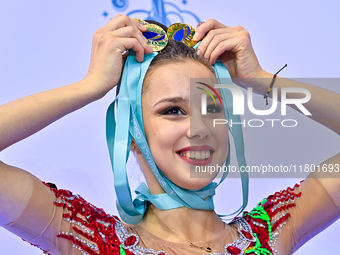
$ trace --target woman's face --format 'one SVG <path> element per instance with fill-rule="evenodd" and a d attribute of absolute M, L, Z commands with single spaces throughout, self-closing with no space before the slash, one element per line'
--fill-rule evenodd
<path fill-rule="evenodd" d="M 181 63 L 163 65 L 154 69 L 148 78 L 148 86 L 142 97 L 143 121 L 147 140 L 156 164 L 169 179 L 180 187 L 187 189 L 199 189 L 208 185 L 214 178 L 217 174 L 201 174 L 199 178 L 191 178 L 190 171 L 194 174 L 198 167 L 213 166 L 217 165 L 222 166 L 226 159 L 229 152 L 227 125 L 219 125 L 213 126 L 213 119 L 224 119 L 224 111 L 217 99 L 217 107 L 211 97 L 207 95 L 207 115 L 201 115 L 201 100 L 202 94 L 207 94 L 201 89 L 196 88 L 198 87 L 210 90 L 205 86 L 197 83 L 190 85 L 190 78 L 205 78 L 203 82 L 208 83 L 206 78 L 209 78 L 210 84 L 213 87 L 216 80 L 212 72 L 202 64 L 189 60 Z M 141 164 L 143 171 L 151 171 L 150 168 L 144 169 L 147 164 Z M 220 91 L 217 91 L 221 97 Z"/>

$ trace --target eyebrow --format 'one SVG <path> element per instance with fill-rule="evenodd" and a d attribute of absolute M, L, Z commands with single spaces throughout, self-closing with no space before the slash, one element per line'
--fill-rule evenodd
<path fill-rule="evenodd" d="M 153 107 L 154 107 L 159 104 L 162 103 L 183 103 L 181 102 L 188 103 L 189 101 L 189 100 L 182 97 L 168 97 L 170 98 L 166 98 L 162 99 L 156 103 Z"/>

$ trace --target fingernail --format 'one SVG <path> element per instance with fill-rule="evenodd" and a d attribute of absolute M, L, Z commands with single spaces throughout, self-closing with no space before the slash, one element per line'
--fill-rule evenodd
<path fill-rule="evenodd" d="M 153 48 L 152 47 L 148 45 L 148 47 L 147 47 L 149 51 L 152 51 L 153 53 Z"/>
<path fill-rule="evenodd" d="M 199 33 L 195 32 L 193 39 L 193 40 L 198 41 L 199 35 Z"/>
<path fill-rule="evenodd" d="M 145 30 L 147 28 L 142 24 L 140 23 L 141 28 Z"/>
<path fill-rule="evenodd" d="M 200 52 L 202 51 L 198 49 L 196 52 L 197 55 L 200 56 L 202 52 Z"/>
<path fill-rule="evenodd" d="M 148 39 L 144 37 L 146 43 L 147 41 L 148 43 Z"/>

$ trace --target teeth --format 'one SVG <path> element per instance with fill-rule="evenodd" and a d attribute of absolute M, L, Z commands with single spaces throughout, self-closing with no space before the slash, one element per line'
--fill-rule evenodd
<path fill-rule="evenodd" d="M 201 154 L 201 159 L 206 159 L 206 151 L 202 151 Z"/>
<path fill-rule="evenodd" d="M 209 158 L 211 154 L 210 151 L 211 150 L 205 150 L 203 151 L 187 151 L 179 152 L 180 155 L 191 159 L 200 160 L 204 160 Z"/>
<path fill-rule="evenodd" d="M 196 151 L 195 154 L 195 159 L 201 159 L 201 153 L 198 151 Z"/>

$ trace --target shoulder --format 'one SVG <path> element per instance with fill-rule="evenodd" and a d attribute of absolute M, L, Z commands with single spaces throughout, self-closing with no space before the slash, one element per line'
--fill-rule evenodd
<path fill-rule="evenodd" d="M 126 229 L 122 221 L 116 216 L 108 214 L 102 209 L 95 206 L 88 202 L 79 195 L 74 195 L 71 191 L 59 189 L 54 185 L 45 183 L 55 195 L 54 205 L 63 208 L 62 220 L 67 223 L 69 230 L 59 231 L 57 238 L 65 239 L 73 243 L 72 248 L 80 251 L 80 254 L 88 254 L 92 255 L 105 254 L 115 255 L 122 254 L 126 255 L 141 254 L 150 254 L 165 255 L 165 251 L 155 251 L 151 249 L 143 248 L 138 245 L 140 237 L 135 234 L 130 234 Z"/>
<path fill-rule="evenodd" d="M 83 254 L 133 254 L 128 250 L 129 246 L 134 244 L 136 241 L 136 237 L 132 235 L 128 237 L 118 233 L 123 225 L 118 217 L 108 214 L 102 209 L 95 206 L 88 202 L 79 195 L 75 195 L 71 192 L 67 190 L 59 189 L 54 185 L 45 183 L 56 196 L 54 203 L 55 206 L 63 208 L 62 220 L 70 227 L 64 230 L 61 229 L 57 235 L 57 238 L 67 239 L 73 243 L 72 248 L 79 250 Z"/>
<path fill-rule="evenodd" d="M 249 212 L 244 212 L 242 217 L 235 218 L 231 223 L 237 223 L 240 236 L 240 239 L 236 240 L 233 244 L 227 245 L 226 250 L 231 254 L 278 254 L 278 251 L 274 248 L 279 238 L 279 231 L 287 222 L 291 216 L 289 209 L 296 206 L 296 200 L 301 197 L 301 193 L 299 190 L 299 184 L 295 184 L 294 188 L 288 188 L 267 197 L 260 202 Z"/>

